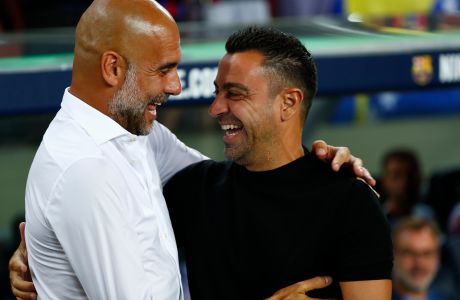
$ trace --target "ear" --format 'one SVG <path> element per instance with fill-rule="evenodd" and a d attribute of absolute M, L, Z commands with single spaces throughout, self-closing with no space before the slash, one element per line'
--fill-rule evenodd
<path fill-rule="evenodd" d="M 102 76 L 105 82 L 111 87 L 121 85 L 124 81 L 126 71 L 127 67 L 127 63 L 123 57 L 117 53 L 113 51 L 107 51 L 102 54 L 101 59 L 101 70 Z"/>
<path fill-rule="evenodd" d="M 300 112 L 303 99 L 303 93 L 300 89 L 296 88 L 287 88 L 282 91 L 281 96 L 282 97 L 281 102 L 281 117 L 282 121 L 287 121 Z"/>

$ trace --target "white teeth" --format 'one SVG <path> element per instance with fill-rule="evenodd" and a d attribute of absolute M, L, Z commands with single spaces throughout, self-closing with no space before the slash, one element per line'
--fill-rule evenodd
<path fill-rule="evenodd" d="M 221 129 L 224 130 L 237 129 L 241 128 L 241 127 L 237 125 L 230 124 L 228 125 L 221 125 Z"/>

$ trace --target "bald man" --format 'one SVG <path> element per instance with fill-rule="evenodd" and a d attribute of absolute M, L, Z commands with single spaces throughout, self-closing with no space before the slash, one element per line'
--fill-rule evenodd
<path fill-rule="evenodd" d="M 95 0 L 81 18 L 76 31 L 75 53 L 71 86 L 65 91 L 60 109 L 45 134 L 31 166 L 26 188 L 26 237 L 30 269 L 36 289 L 41 299 L 183 299 L 175 239 L 162 192 L 162 185 L 179 170 L 192 163 L 207 158 L 196 151 L 187 147 L 163 126 L 155 122 L 157 107 L 166 101 L 169 95 L 178 95 L 181 90 L 177 69 L 181 54 L 178 28 L 169 14 L 153 0 Z M 356 168 L 362 163 L 358 160 L 354 160 Z"/>
<path fill-rule="evenodd" d="M 76 29 L 75 54 L 71 86 L 65 91 L 60 110 L 46 132 L 30 169 L 26 190 L 26 238 L 32 275 L 38 294 L 45 299 L 181 299 L 182 293 L 176 244 L 162 193 L 162 182 L 182 168 L 206 157 L 186 147 L 160 124 L 155 125 L 155 135 L 149 135 L 156 116 L 156 108 L 167 100 L 168 95 L 178 95 L 181 90 L 177 69 L 181 54 L 178 29 L 175 22 L 163 8 L 153 1 L 95 0 L 82 17 Z"/>

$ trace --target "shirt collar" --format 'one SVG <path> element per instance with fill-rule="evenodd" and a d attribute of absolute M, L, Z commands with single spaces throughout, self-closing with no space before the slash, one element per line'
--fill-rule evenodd
<path fill-rule="evenodd" d="M 118 137 L 123 136 L 127 136 L 127 137 L 135 140 L 137 137 L 129 132 L 108 116 L 102 113 L 70 93 L 68 88 L 66 88 L 61 105 L 61 108 L 89 134 L 97 144 L 101 144 Z"/>

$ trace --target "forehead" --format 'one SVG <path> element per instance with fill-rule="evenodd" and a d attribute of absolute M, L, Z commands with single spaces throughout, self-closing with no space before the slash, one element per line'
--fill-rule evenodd
<path fill-rule="evenodd" d="M 432 231 L 428 228 L 422 228 L 420 229 L 407 229 L 400 232 L 397 236 L 394 242 L 400 247 L 423 248 L 430 248 L 436 246 L 437 241 L 435 236 Z"/>
<path fill-rule="evenodd" d="M 216 79 L 217 84 L 220 85 L 229 82 L 241 83 L 246 85 L 253 84 L 260 84 L 265 82 L 264 69 L 262 65 L 265 57 L 259 52 L 255 51 L 247 51 L 231 54 L 226 54 L 219 63 L 217 76 Z"/>

